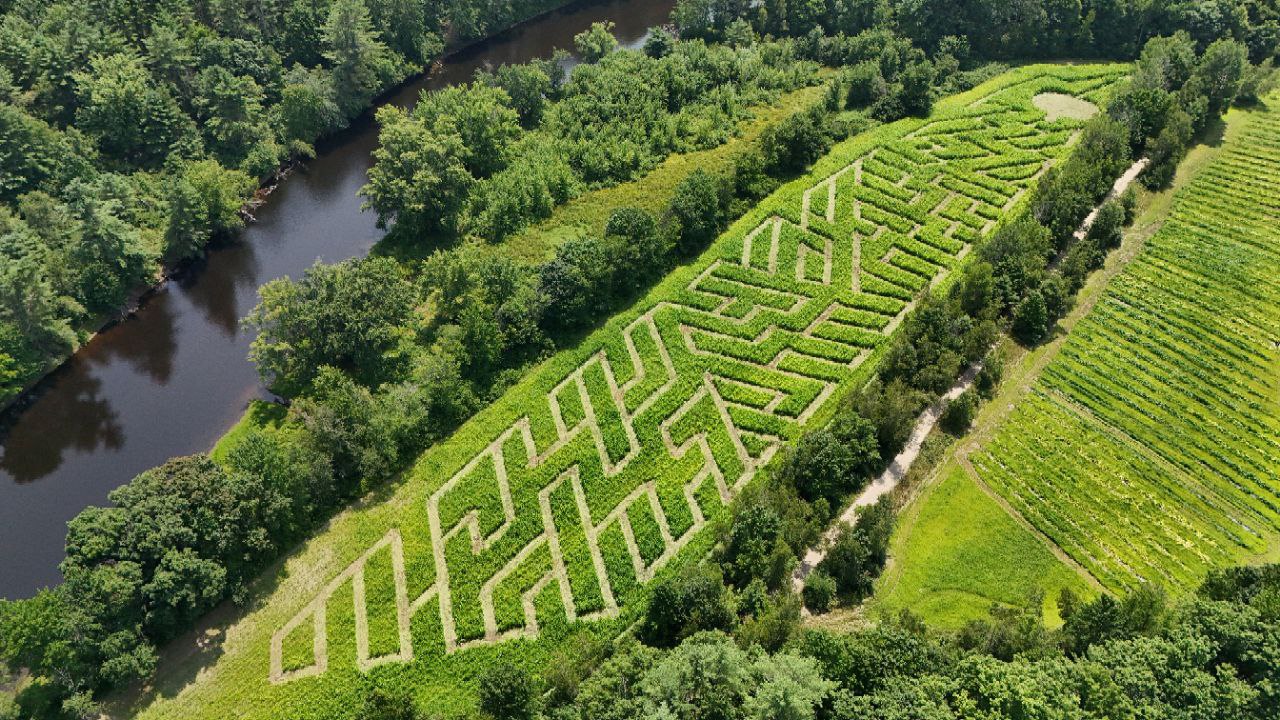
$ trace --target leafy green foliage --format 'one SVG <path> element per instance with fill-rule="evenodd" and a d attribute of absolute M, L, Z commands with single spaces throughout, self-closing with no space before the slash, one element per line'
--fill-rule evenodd
<path fill-rule="evenodd" d="M 587 63 L 596 63 L 618 48 L 618 43 L 612 32 L 613 22 L 596 22 L 587 30 L 575 36 L 574 44 L 579 56 Z"/>
<path fill-rule="evenodd" d="M 328 265 L 315 264 L 297 282 L 285 279 L 268 282 L 261 290 L 262 302 L 245 321 L 258 332 L 249 356 L 258 366 L 265 382 L 284 394 L 294 395 L 308 384 L 322 366 L 329 365 L 351 373 L 370 383 L 394 377 L 400 345 L 409 331 L 415 298 L 412 286 L 402 278 L 395 263 L 385 258 Z"/>
<path fill-rule="evenodd" d="M 209 241 L 239 227 L 238 214 L 258 182 L 271 177 L 290 156 L 310 156 L 318 138 L 344 127 L 378 95 L 434 60 L 443 50 L 442 36 L 466 43 L 549 7 L 551 0 L 470 0 L 444 5 L 393 0 L 290 0 L 252 9 L 239 2 L 204 4 L 180 0 L 162 7 L 89 6 L 64 2 L 0 6 L 0 194 L 6 226 L 0 233 L 6 271 L 21 256 L 23 281 L 46 319 L 38 324 L 19 318 L 0 320 L 0 354 L 8 358 L 0 399 L 3 403 L 77 346 L 75 333 L 117 310 L 131 291 L 154 281 L 162 263 L 179 263 L 202 253 Z M 537 77 L 506 83 L 522 92 L 522 113 L 538 113 Z M 428 192 L 468 179 L 450 173 L 448 142 L 431 160 L 444 175 Z M 466 166 L 493 161 L 470 146 L 452 149 Z M 36 252 L 12 249 L 26 244 L 30 228 L 46 247 Z M 411 204 L 422 200 L 401 190 L 402 201 Z M 447 200 L 435 204 L 449 222 Z"/>
<path fill-rule="evenodd" d="M 885 496 L 875 504 L 861 509 L 854 524 L 843 528 L 819 567 L 833 579 L 840 594 L 860 600 L 870 594 L 873 581 L 883 567 L 887 556 L 888 543 L 894 523 L 894 510 L 889 497 Z"/>
<path fill-rule="evenodd" d="M 806 577 L 803 589 L 804 606 L 811 611 L 819 614 L 827 612 L 831 607 L 836 598 L 837 588 L 836 581 L 824 570 L 816 569 Z"/>
<path fill-rule="evenodd" d="M 615 51 L 616 41 L 603 23 L 579 35 L 580 53 L 586 60 L 567 76 L 555 59 L 479 72 L 475 82 L 425 94 L 411 113 L 383 111 L 381 143 L 364 193 L 385 227 L 394 221 L 399 235 L 410 242 L 470 233 L 495 242 L 546 216 L 586 186 L 602 187 L 630 180 L 652 169 L 672 152 L 716 147 L 730 139 L 747 106 L 776 98 L 776 93 L 811 83 L 813 64 L 798 60 L 787 43 L 736 48 L 678 41 L 658 56 L 630 50 Z M 690 247 L 703 247 L 714 235 L 691 227 Z M 806 148 L 808 163 L 822 153 Z"/>
<path fill-rule="evenodd" d="M 737 620 L 733 601 L 718 569 L 694 566 L 669 576 L 655 584 L 640 631 L 641 636 L 651 645 L 672 647 L 685 638 L 705 630 L 732 630 Z"/>
<path fill-rule="evenodd" d="M 524 670 L 514 665 L 494 665 L 486 670 L 479 680 L 479 703 L 481 711 L 489 717 L 494 719 L 531 720 L 537 716 L 537 696 L 533 678 Z"/>
<path fill-rule="evenodd" d="M 794 486 L 802 498 L 811 502 L 825 498 L 833 507 L 843 496 L 859 488 L 858 484 L 879 466 L 881 460 L 873 424 L 857 415 L 843 417 L 829 427 L 809 432 L 801 437 L 780 470 L 779 477 Z"/>

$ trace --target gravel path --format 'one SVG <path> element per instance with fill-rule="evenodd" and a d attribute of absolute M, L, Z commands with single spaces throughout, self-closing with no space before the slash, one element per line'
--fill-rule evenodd
<path fill-rule="evenodd" d="M 793 585 L 797 591 L 801 590 L 808 575 L 825 557 L 828 549 L 844 526 L 853 524 L 859 509 L 875 504 L 881 497 L 893 490 L 904 477 L 918 456 L 925 440 L 933 430 L 947 405 L 971 387 L 983 365 L 981 361 L 966 370 L 955 386 L 933 403 L 922 413 L 903 449 L 880 475 L 867 486 L 841 514 L 823 535 L 818 544 L 807 551 L 793 575 Z"/>

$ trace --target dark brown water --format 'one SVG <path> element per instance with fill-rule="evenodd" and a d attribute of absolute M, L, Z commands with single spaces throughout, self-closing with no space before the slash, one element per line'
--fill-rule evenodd
<path fill-rule="evenodd" d="M 102 332 L 36 389 L 34 401 L 5 419 L 0 456 L 0 597 L 20 598 L 61 580 L 57 567 L 63 556 L 66 522 L 87 506 L 106 504 L 108 492 L 145 470 L 175 456 L 205 451 L 238 419 L 251 399 L 268 397 L 246 357 L 251 337 L 238 324 L 257 302 L 257 287 L 274 277 L 296 276 L 318 259 L 328 263 L 365 254 L 380 237 L 372 213 L 362 212 L 356 192 L 364 184 L 378 134 L 368 115 L 336 139 L 322 146 L 316 159 L 285 180 L 257 212 L 257 221 L 235 242 L 212 251 L 207 259 L 153 295 L 132 318 Z M 398 91 L 387 102 L 404 107 L 413 104 L 422 89 L 469 81 L 477 68 L 549 56 L 555 48 L 572 49 L 572 37 L 598 20 L 613 20 L 619 40 L 632 47 L 642 41 L 647 28 L 665 23 L 675 0 L 601 0 L 577 4 L 526 23 L 491 40 L 455 54 L 433 72 Z"/>

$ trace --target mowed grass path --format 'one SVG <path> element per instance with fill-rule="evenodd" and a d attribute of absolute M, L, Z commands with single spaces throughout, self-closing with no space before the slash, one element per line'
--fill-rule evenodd
<path fill-rule="evenodd" d="M 1066 339 L 1025 359 L 1031 377 L 993 402 L 986 421 L 942 471 L 942 480 L 913 506 L 895 543 L 894 566 L 877 599 L 882 608 L 916 607 L 934 622 L 953 625 L 983 612 L 993 602 L 1017 604 L 1017 594 L 1037 589 L 1051 594 L 1064 585 L 1088 591 L 1087 580 L 1119 593 L 1142 581 L 1157 582 L 1177 593 L 1195 586 L 1208 569 L 1275 554 L 1280 526 L 1280 196 L 1275 188 L 1280 169 L 1280 98 L 1271 98 L 1272 108 L 1234 114 L 1225 145 L 1176 192 L 1170 209 L 1159 196 L 1148 204 L 1169 216 L 1141 250 L 1083 311 Z M 1056 552 L 1063 561 L 1040 571 L 1044 558 Z M 1002 505 L 1006 519 L 991 518 L 989 510 Z M 1003 405 L 1010 391 L 1018 397 L 1010 412 Z"/>
<path fill-rule="evenodd" d="M 512 661 L 537 672 L 558 652 L 572 652 L 576 632 L 612 638 L 637 620 L 649 579 L 706 554 L 713 534 L 705 531 L 788 440 L 830 416 L 839 396 L 864 380 L 921 291 L 952 276 L 973 242 L 1023 201 L 1041 171 L 1065 155 L 1081 123 L 1076 119 L 1047 120 L 1031 103 L 1039 92 L 1067 92 L 1100 104 L 1126 69 L 1119 66 L 1030 66 L 940 103 L 932 117 L 895 122 L 840 144 L 807 175 L 785 186 L 732 226 L 700 259 L 674 272 L 647 296 L 582 342 L 543 364 L 449 439 L 426 452 L 405 482 L 340 517 L 279 569 L 264 578 L 252 610 L 200 653 L 166 665 L 142 713 L 143 717 L 351 718 L 366 683 L 410 688 L 421 706 L 460 717 L 473 710 L 475 675 L 495 662 Z"/>

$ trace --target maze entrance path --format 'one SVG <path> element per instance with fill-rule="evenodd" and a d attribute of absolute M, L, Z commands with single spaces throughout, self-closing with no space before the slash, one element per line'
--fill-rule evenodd
<path fill-rule="evenodd" d="M 524 383 L 542 389 L 536 402 L 503 399 L 434 453 L 464 460 L 422 464 L 415 482 L 438 483 L 402 525 L 389 526 L 380 539 L 312 594 L 272 635 L 268 678 L 277 685 L 322 675 L 342 663 L 361 671 L 417 657 L 415 627 L 439 625 L 438 646 L 447 654 L 537 635 L 553 617 L 570 623 L 617 617 L 637 589 L 682 552 L 782 448 L 847 388 L 869 376 L 868 361 L 905 319 L 926 287 L 943 279 L 1068 147 L 1078 131 L 1078 119 L 1048 120 L 1030 99 L 1047 88 L 1096 100 L 1120 76 L 1114 67 L 1026 67 L 941 106 L 931 119 L 899 122 L 839 146 L 807 179 L 782 189 L 727 233 L 695 268 L 675 273 L 629 316 L 611 323 L 586 341 L 575 366 L 553 362 Z M 368 564 L 389 552 L 394 588 L 383 588 L 376 611 L 365 582 Z M 336 657 L 330 648 L 335 616 L 354 616 L 354 657 Z M 482 430 L 489 434 L 467 454 L 462 444 Z"/>

